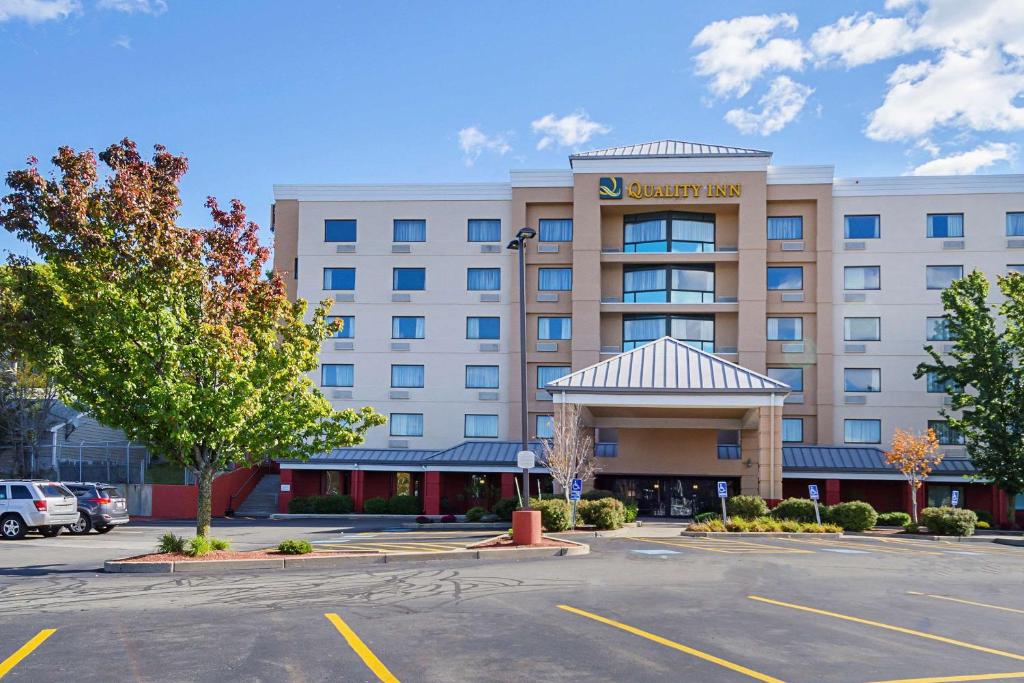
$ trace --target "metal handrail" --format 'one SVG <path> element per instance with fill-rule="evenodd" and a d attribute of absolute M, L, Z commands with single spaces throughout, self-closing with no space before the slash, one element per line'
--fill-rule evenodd
<path fill-rule="evenodd" d="M 233 503 L 234 498 L 241 492 L 254 476 L 258 474 L 262 474 L 263 468 L 263 464 L 254 467 L 255 468 L 243 483 L 233 494 L 229 495 L 229 500 L 225 510 L 225 516 L 232 516 L 234 512 Z"/>

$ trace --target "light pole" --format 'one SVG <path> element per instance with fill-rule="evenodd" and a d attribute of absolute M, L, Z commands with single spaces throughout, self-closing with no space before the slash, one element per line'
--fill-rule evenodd
<path fill-rule="evenodd" d="M 529 451 L 528 432 L 527 377 L 526 309 L 525 302 L 526 295 L 525 280 L 525 252 L 526 240 L 533 238 L 537 234 L 533 228 L 523 227 L 517 232 L 516 237 L 506 245 L 508 249 L 518 251 L 519 293 L 520 376 L 521 382 L 521 451 Z M 524 467 L 522 471 L 523 491 L 523 510 L 530 510 L 529 499 L 530 492 L 529 485 L 529 469 Z"/>

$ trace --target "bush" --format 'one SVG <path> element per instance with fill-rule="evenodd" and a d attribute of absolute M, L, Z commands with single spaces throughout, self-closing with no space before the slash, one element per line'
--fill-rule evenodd
<path fill-rule="evenodd" d="M 910 515 L 904 512 L 899 512 L 895 511 L 878 514 L 876 526 L 897 526 L 901 527 L 906 525 L 906 523 L 911 521 Z"/>
<path fill-rule="evenodd" d="M 347 514 L 352 513 L 354 506 L 354 502 L 350 496 L 337 494 L 311 497 L 313 512 L 317 514 Z"/>
<path fill-rule="evenodd" d="M 293 497 L 288 504 L 288 512 L 292 514 L 309 514 L 313 512 L 313 506 L 311 497 Z"/>
<path fill-rule="evenodd" d="M 814 502 L 812 500 L 801 498 L 789 498 L 780 502 L 771 512 L 771 516 L 776 519 L 783 520 L 791 520 L 799 522 L 810 523 L 816 522 Z"/>
<path fill-rule="evenodd" d="M 837 504 L 829 508 L 828 521 L 838 525 L 847 531 L 864 531 L 875 526 L 879 517 L 872 506 L 862 501 L 851 501 Z"/>
<path fill-rule="evenodd" d="M 992 525 L 987 522 L 980 519 L 975 525 L 975 529 L 990 529 Z"/>
<path fill-rule="evenodd" d="M 505 498 L 497 501 L 492 508 L 492 512 L 502 521 L 508 521 L 512 519 L 512 513 L 518 505 L 517 499 Z"/>
<path fill-rule="evenodd" d="M 972 535 L 978 520 L 976 514 L 972 511 L 959 508 L 947 507 L 925 508 L 921 514 L 921 520 L 931 533 L 939 535 L 966 536 Z"/>
<path fill-rule="evenodd" d="M 720 514 L 715 512 L 706 512 L 698 514 L 694 517 L 694 521 L 698 523 L 705 523 L 720 518 Z"/>
<path fill-rule="evenodd" d="M 692 523 L 687 527 L 687 531 L 704 532 L 726 532 L 726 527 L 721 520 L 722 519 L 712 518 L 706 521 Z"/>
<path fill-rule="evenodd" d="M 442 517 L 440 521 L 443 523 L 453 523 L 457 521 L 457 518 L 452 514 L 447 514 Z"/>
<path fill-rule="evenodd" d="M 161 537 L 157 547 L 157 552 L 162 553 L 174 553 L 179 554 L 184 553 L 186 545 L 186 539 L 170 532 L 166 532 Z"/>
<path fill-rule="evenodd" d="M 211 550 L 216 551 L 224 551 L 230 549 L 230 542 L 224 539 L 219 539 L 210 537 L 209 540 Z"/>
<path fill-rule="evenodd" d="M 760 496 L 750 496 L 741 495 L 730 497 L 727 501 L 727 513 L 729 517 L 740 517 L 744 519 L 753 519 L 768 515 L 769 511 L 766 503 Z"/>
<path fill-rule="evenodd" d="M 988 526 L 983 528 L 988 528 L 994 525 L 995 521 L 993 516 L 989 512 L 982 510 L 975 510 L 974 512 L 979 522 L 985 522 Z M 980 526 L 977 528 L 982 528 Z"/>
<path fill-rule="evenodd" d="M 184 550 L 185 554 L 191 557 L 199 557 L 208 554 L 213 548 L 212 539 L 208 537 L 196 536 L 188 541 Z"/>
<path fill-rule="evenodd" d="M 479 522 L 483 517 L 486 511 L 481 507 L 477 506 L 469 509 L 466 513 L 466 520 L 469 522 Z"/>
<path fill-rule="evenodd" d="M 364 505 L 363 506 L 365 514 L 375 514 L 373 515 L 386 514 L 388 511 L 388 504 L 387 500 L 381 497 L 373 497 L 364 501 Z"/>
<path fill-rule="evenodd" d="M 389 514 L 404 515 L 418 515 L 420 512 L 420 503 L 418 497 L 403 494 L 394 496 L 387 502 L 387 509 Z"/>
<path fill-rule="evenodd" d="M 429 517 L 421 515 L 416 518 L 416 522 L 419 524 L 427 524 L 432 523 L 433 520 Z"/>
<path fill-rule="evenodd" d="M 730 517 L 728 521 L 724 524 L 728 532 L 746 532 L 750 530 L 750 522 L 744 518 L 736 516 L 738 517 Z"/>
<path fill-rule="evenodd" d="M 592 489 L 594 490 L 587 491 L 581 494 L 581 500 L 599 500 L 607 498 L 616 498 L 616 494 L 613 492 L 608 490 Z"/>
<path fill-rule="evenodd" d="M 781 524 L 778 520 L 774 519 L 769 516 L 761 516 L 749 521 L 748 530 L 752 532 L 778 532 L 782 531 Z"/>
<path fill-rule="evenodd" d="M 603 530 L 621 528 L 625 520 L 625 507 L 622 502 L 614 498 L 603 498 L 590 501 L 578 508 L 579 517 L 587 524 Z"/>
<path fill-rule="evenodd" d="M 840 525 L 832 523 L 824 523 L 820 524 L 812 523 L 807 524 L 803 524 L 800 531 L 806 533 L 840 533 L 844 530 Z"/>
<path fill-rule="evenodd" d="M 625 514 L 624 521 L 626 523 L 632 523 L 636 521 L 638 514 L 638 506 L 636 502 L 624 503 Z"/>
<path fill-rule="evenodd" d="M 799 521 L 791 519 L 782 519 L 779 523 L 781 531 L 791 533 L 800 532 L 803 524 Z"/>
<path fill-rule="evenodd" d="M 298 539 L 288 539 L 281 542 L 278 547 L 278 551 L 282 554 L 289 555 L 300 555 L 312 552 L 313 548 L 309 541 Z"/>
<path fill-rule="evenodd" d="M 912 520 L 907 522 L 903 526 L 905 533 L 910 533 L 914 534 L 919 533 L 919 524 L 912 521 Z"/>
<path fill-rule="evenodd" d="M 532 508 L 541 511 L 542 526 L 548 531 L 553 532 L 564 531 L 568 529 L 571 521 L 571 512 L 569 506 L 564 499 L 550 500 L 541 500 L 531 499 L 530 504 Z"/>

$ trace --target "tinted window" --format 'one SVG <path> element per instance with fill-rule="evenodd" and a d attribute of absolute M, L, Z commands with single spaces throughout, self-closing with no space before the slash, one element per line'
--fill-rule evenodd
<path fill-rule="evenodd" d="M 926 322 L 926 337 L 928 341 L 952 341 L 954 338 L 949 328 L 949 322 L 947 318 L 941 316 L 937 317 L 927 317 Z"/>
<path fill-rule="evenodd" d="M 500 220 L 494 219 L 470 219 L 468 222 L 468 233 L 467 240 L 471 242 L 497 242 L 501 240 L 501 224 Z"/>
<path fill-rule="evenodd" d="M 538 339 L 545 340 L 566 340 L 571 339 L 571 317 L 538 317 Z"/>
<path fill-rule="evenodd" d="M 491 414 L 468 414 L 464 416 L 464 436 L 470 438 L 494 438 L 498 436 L 498 416 Z"/>
<path fill-rule="evenodd" d="M 333 335 L 334 338 L 340 338 L 351 339 L 355 337 L 354 316 L 327 316 L 326 321 L 329 323 L 339 320 L 342 322 L 342 328 Z"/>
<path fill-rule="evenodd" d="M 875 341 L 880 340 L 880 318 L 874 317 L 844 318 L 844 339 L 847 341 Z"/>
<path fill-rule="evenodd" d="M 767 334 L 768 340 L 783 341 L 797 341 L 802 340 L 802 318 L 767 318 Z"/>
<path fill-rule="evenodd" d="M 407 413 L 392 413 L 389 419 L 390 431 L 390 435 L 395 436 L 423 436 L 423 414 Z"/>
<path fill-rule="evenodd" d="M 848 266 L 844 268 L 844 288 L 848 290 L 876 290 L 880 289 L 880 266 Z"/>
<path fill-rule="evenodd" d="M 123 497 L 119 490 L 115 488 L 104 488 L 100 490 L 101 497 L 112 498 L 119 498 Z"/>
<path fill-rule="evenodd" d="M 539 282 L 538 289 L 542 291 L 568 291 L 572 289 L 572 268 L 539 268 L 538 273 Z"/>
<path fill-rule="evenodd" d="M 770 290 L 799 290 L 803 289 L 803 267 L 767 267 L 767 288 Z"/>
<path fill-rule="evenodd" d="M 500 339 L 500 318 L 496 317 L 467 317 L 467 339 Z"/>
<path fill-rule="evenodd" d="M 782 418 L 782 442 L 803 442 L 803 418 Z"/>
<path fill-rule="evenodd" d="M 803 392 L 803 368 L 790 368 L 776 367 L 767 369 L 767 376 L 775 380 L 783 383 L 789 386 L 795 392 Z"/>
<path fill-rule="evenodd" d="M 7 498 L 7 487 L 4 485 L 0 484 L 0 500 L 6 500 Z"/>
<path fill-rule="evenodd" d="M 867 239 L 878 238 L 880 235 L 880 217 L 877 215 L 847 215 L 844 219 L 844 237 L 847 239 Z"/>
<path fill-rule="evenodd" d="M 466 365 L 466 369 L 465 388 L 498 388 L 499 384 L 499 367 L 495 365 Z"/>
<path fill-rule="evenodd" d="M 537 388 L 543 389 L 548 383 L 556 380 L 570 373 L 572 369 L 568 366 L 537 366 Z"/>
<path fill-rule="evenodd" d="M 393 290 L 425 290 L 425 268 L 393 268 Z"/>
<path fill-rule="evenodd" d="M 396 339 L 420 339 L 424 338 L 425 326 L 425 318 L 421 316 L 394 316 L 392 319 L 392 337 Z"/>
<path fill-rule="evenodd" d="M 880 391 L 880 369 L 874 368 L 848 368 L 844 370 L 844 391 L 849 392 L 876 392 Z"/>
<path fill-rule="evenodd" d="M 572 241 L 573 233 L 573 223 L 572 219 L 541 219 L 539 222 L 539 240 L 547 242 L 556 241 Z"/>
<path fill-rule="evenodd" d="M 354 366 L 351 364 L 326 364 L 322 366 L 322 380 L 321 385 L 331 387 L 352 387 L 354 382 Z"/>
<path fill-rule="evenodd" d="M 927 216 L 927 237 L 932 238 L 958 238 L 964 236 L 964 223 L 962 214 L 931 214 Z"/>
<path fill-rule="evenodd" d="M 325 241 L 330 242 L 356 242 L 356 220 L 345 220 L 329 219 L 325 221 Z"/>
<path fill-rule="evenodd" d="M 324 268 L 324 283 L 323 288 L 326 290 L 353 290 L 355 286 L 355 268 Z"/>
<path fill-rule="evenodd" d="M 803 238 L 803 232 L 802 217 L 797 216 L 795 217 L 769 217 L 767 220 L 767 239 L 772 240 L 799 240 Z"/>
<path fill-rule="evenodd" d="M 953 281 L 963 277 L 963 267 L 958 265 L 953 266 L 926 266 L 926 285 L 927 289 L 944 289 L 951 285 Z"/>
<path fill-rule="evenodd" d="M 393 241 L 398 242 L 423 242 L 426 238 L 426 220 L 394 220 Z"/>
<path fill-rule="evenodd" d="M 881 439 L 881 434 L 880 430 L 881 424 L 879 419 L 848 419 L 844 421 L 844 440 L 848 443 L 880 443 Z"/>
<path fill-rule="evenodd" d="M 467 268 L 467 291 L 493 291 L 500 290 L 500 268 Z"/>
<path fill-rule="evenodd" d="M 424 385 L 424 365 L 391 365 L 391 386 L 395 388 L 422 388 Z"/>
<path fill-rule="evenodd" d="M 11 499 L 18 500 L 30 500 L 34 498 L 27 487 L 23 485 L 10 485 Z"/>

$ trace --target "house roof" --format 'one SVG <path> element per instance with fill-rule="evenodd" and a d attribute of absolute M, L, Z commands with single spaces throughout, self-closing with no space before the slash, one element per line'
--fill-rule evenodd
<path fill-rule="evenodd" d="M 614 159 L 659 158 L 716 157 L 771 157 L 772 153 L 768 151 L 674 140 L 662 140 L 644 143 L 581 152 L 570 155 L 570 161 L 586 159 Z"/>
<path fill-rule="evenodd" d="M 689 393 L 788 393 L 791 388 L 787 385 L 667 336 L 567 375 L 548 383 L 545 387 L 550 391 Z"/>
<path fill-rule="evenodd" d="M 521 442 L 491 441 L 467 441 L 449 449 L 441 451 L 428 458 L 425 464 L 430 465 L 501 465 L 517 465 L 517 454 L 521 448 Z M 538 442 L 531 442 L 528 447 L 540 458 L 543 452 L 542 444 Z"/>
<path fill-rule="evenodd" d="M 308 461 L 312 463 L 327 463 L 400 464 L 419 464 L 437 452 L 433 450 L 403 449 L 374 449 L 354 447 L 334 449 L 330 452 L 314 455 Z"/>
<path fill-rule="evenodd" d="M 871 447 L 839 446 L 784 446 L 783 451 L 783 471 L 835 471 L 891 474 L 896 472 L 895 468 L 886 462 L 883 449 Z M 932 472 L 937 475 L 967 475 L 974 474 L 976 470 L 968 458 L 945 458 Z"/>

